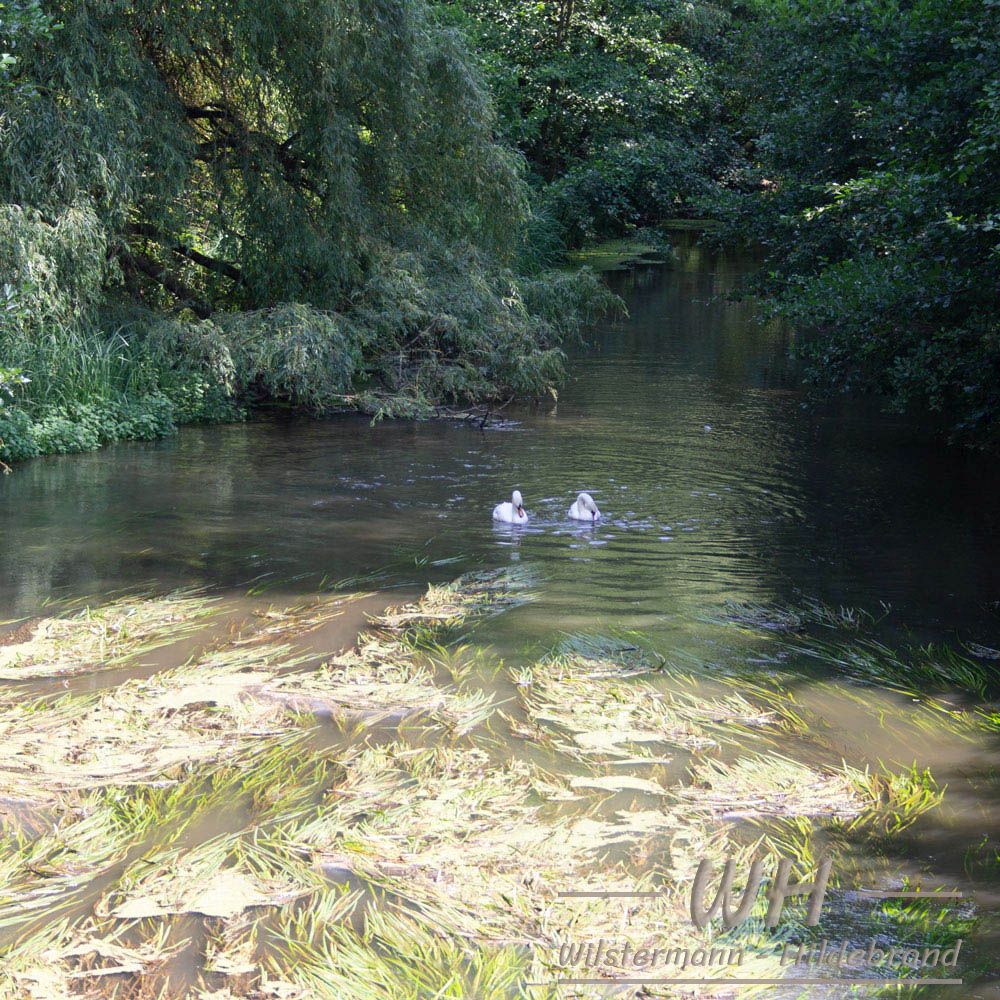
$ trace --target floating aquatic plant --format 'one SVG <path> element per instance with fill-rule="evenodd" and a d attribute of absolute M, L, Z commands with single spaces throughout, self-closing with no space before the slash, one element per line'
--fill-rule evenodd
<path fill-rule="evenodd" d="M 179 849 L 141 860 L 123 875 L 115 887 L 94 909 L 98 916 L 110 916 L 120 920 L 138 920 L 184 914 L 230 919 L 252 908 L 282 906 L 308 894 L 323 884 L 323 879 L 292 852 L 279 853 L 261 846 L 256 836 L 221 835 L 190 849 Z"/>
<path fill-rule="evenodd" d="M 893 836 L 907 828 L 922 814 L 940 803 L 943 793 L 928 770 L 920 770 L 915 766 L 898 773 L 885 768 L 860 770 L 844 764 L 836 768 L 811 767 L 779 754 L 743 755 L 729 761 L 701 757 L 691 767 L 692 784 L 677 790 L 677 795 L 695 808 L 709 810 L 725 819 L 740 819 L 774 816 L 828 817 L 847 823 L 847 829 L 876 826 Z"/>
<path fill-rule="evenodd" d="M 61 676 L 118 665 L 131 656 L 180 639 L 196 630 L 208 615 L 220 610 L 219 601 L 193 591 L 178 591 L 163 597 L 129 596 L 98 607 L 89 607 L 71 614 L 41 619 L 24 630 L 29 633 L 16 641 L 0 646 L 0 679 L 14 680 L 48 676 Z"/>
<path fill-rule="evenodd" d="M 27 801 L 43 801 L 66 792 L 161 780 L 166 773 L 217 760 L 246 742 L 276 736 L 288 730 L 274 705 L 247 698 L 248 692 L 268 679 L 275 662 L 295 662 L 288 647 L 263 646 L 216 653 L 206 659 L 150 678 L 131 680 L 97 695 L 73 695 L 24 703 L 9 700 L 0 706 L 0 793 Z"/>
<path fill-rule="evenodd" d="M 354 1000 L 424 1000 L 429 997 L 504 1000 L 517 995 L 529 995 L 540 1000 L 556 1000 L 555 988 L 524 990 L 533 972 L 529 953 L 516 945 L 481 947 L 459 936 L 447 936 L 413 917 L 394 912 L 390 914 L 371 909 L 360 930 L 341 920 L 314 919 L 306 926 L 279 918 L 277 932 L 284 938 L 267 963 L 274 976 L 283 978 L 289 975 L 313 996 L 350 997 Z M 539 966 L 537 976 L 545 974 Z"/>
<path fill-rule="evenodd" d="M 301 638 L 305 634 L 329 622 L 343 614 L 348 605 L 372 596 L 366 593 L 352 593 L 333 597 L 325 597 L 289 607 L 272 606 L 255 611 L 249 623 L 245 625 L 239 639 L 235 640 L 235 644 L 246 644 L 262 640 L 273 641 L 288 641 Z"/>
<path fill-rule="evenodd" d="M 433 637 L 443 629 L 452 629 L 474 619 L 499 613 L 533 599 L 529 588 L 533 580 L 533 571 L 528 567 L 511 567 L 506 569 L 470 572 L 445 585 L 431 585 L 418 603 L 388 610 L 383 614 L 370 617 L 375 631 L 397 634 L 414 646 Z"/>
<path fill-rule="evenodd" d="M 556 746 L 575 757 L 648 757 L 660 752 L 654 748 L 666 744 L 694 751 L 712 747 L 737 732 L 784 725 L 795 714 L 783 715 L 779 700 L 773 693 L 766 708 L 753 703 L 736 690 L 713 697 L 699 692 L 682 679 L 671 689 L 633 680 L 588 676 L 573 659 L 560 659 L 538 665 L 529 677 L 521 673 L 516 682 L 525 711 L 532 723 L 554 727 L 566 737 Z"/>
<path fill-rule="evenodd" d="M 336 655 L 309 672 L 285 673 L 273 676 L 251 693 L 255 698 L 279 703 L 303 711 L 359 714 L 374 718 L 420 712 L 459 732 L 466 732 L 485 720 L 493 711 L 491 695 L 482 691 L 462 692 L 436 685 L 432 667 L 415 659 L 413 650 L 404 641 L 372 633 L 361 635 L 355 648 Z"/>
<path fill-rule="evenodd" d="M 741 819 L 764 816 L 834 816 L 844 818 L 857 816 L 866 807 L 857 787 L 856 773 L 845 766 L 838 770 L 817 770 L 778 754 L 742 756 L 731 762 L 701 757 L 692 767 L 692 784 L 678 789 L 677 794 L 693 808 L 706 810 L 725 819 Z"/>
<path fill-rule="evenodd" d="M 91 694 L 0 703 L 0 789 L 37 804 L 3 833 L 7 855 L 0 863 L 0 929 L 6 936 L 0 996 L 172 996 L 166 962 L 178 953 L 177 926 L 200 928 L 194 996 L 295 1000 L 325 995 L 375 1000 L 512 996 L 574 972 L 560 958 L 559 943 L 613 938 L 694 948 L 704 943 L 688 916 L 689 886 L 701 859 L 720 869 L 729 857 L 743 870 L 762 848 L 792 853 L 804 869 L 817 861 L 820 846 L 894 836 L 941 798 L 929 773 L 804 765 L 768 745 L 808 738 L 807 711 L 773 678 L 696 677 L 663 667 L 636 636 L 569 636 L 551 656 L 507 672 L 519 698 L 505 717 L 513 732 L 547 754 L 546 769 L 510 754 L 492 731 L 479 731 L 495 707 L 480 681 L 503 668 L 486 650 L 447 643 L 466 623 L 526 599 L 525 578 L 491 572 L 467 576 L 406 606 L 373 617 L 353 649 L 324 658 L 298 637 L 340 612 L 347 597 L 268 608 L 191 664 Z M 757 910 L 736 936 L 746 952 L 742 973 L 772 978 L 782 974 Z M 408 727 L 389 738 L 371 722 L 399 716 L 437 727 L 437 746 L 415 746 Z M 349 738 L 309 733 L 314 711 L 360 720 Z M 545 988 L 531 995 L 606 996 L 597 987 Z M 560 895 L 566 892 L 649 892 L 642 900 Z M 623 976 L 622 969 L 598 961 L 585 975 Z M 615 995 L 640 996 L 643 989 L 619 984 Z M 952 718 L 934 703 L 913 710 Z"/>
<path fill-rule="evenodd" d="M 124 980 L 134 987 L 162 970 L 166 963 L 187 944 L 171 940 L 170 928 L 162 926 L 138 943 L 126 941 L 128 927 L 109 928 L 90 920 L 52 922 L 43 930 L 6 952 L 0 967 L 0 997 L 42 1000 L 69 1000 L 116 995 L 118 987 Z M 162 987 L 154 987 L 149 996 L 162 996 Z"/>
<path fill-rule="evenodd" d="M 481 573 L 429 591 L 423 600 L 374 619 L 375 630 L 361 637 L 356 648 L 309 672 L 288 673 L 310 660 L 310 655 L 271 640 L 295 630 L 313 627 L 340 611 L 337 600 L 269 614 L 264 625 L 181 667 L 143 679 L 134 679 L 95 695 L 74 695 L 23 702 L 10 698 L 0 704 L 0 794 L 29 801 L 41 801 L 63 792 L 160 780 L 169 772 L 207 764 L 250 742 L 276 738 L 296 727 L 291 710 L 351 712 L 379 716 L 423 710 L 460 733 L 475 727 L 493 711 L 488 694 L 441 691 L 434 683 L 431 669 L 414 662 L 414 631 L 445 627 L 521 599 L 509 595 L 507 574 Z"/>
<path fill-rule="evenodd" d="M 688 916 L 684 890 L 702 856 L 720 861 L 729 844 L 695 817 L 668 809 L 624 810 L 607 817 L 554 812 L 539 800 L 560 782 L 516 761 L 498 765 L 476 749 L 415 749 L 397 745 L 367 749 L 349 760 L 345 777 L 316 816 L 293 822 L 273 834 L 273 843 L 293 843 L 333 877 L 337 872 L 359 877 L 380 890 L 382 903 L 370 921 L 403 922 L 432 933 L 441 950 L 429 971 L 437 976 L 456 942 L 477 945 L 473 964 L 512 945 L 529 946 L 551 966 L 558 940 L 571 936 L 626 935 L 639 946 L 667 933 L 681 940 L 697 940 Z M 639 875 L 608 859 L 612 848 L 633 848 L 660 840 L 671 867 L 657 875 Z M 655 876 L 658 891 L 640 904 L 605 898 L 560 898 L 561 890 L 647 889 Z M 337 976 L 354 974 L 329 946 L 314 963 L 314 975 Z M 326 940 L 343 943 L 352 930 L 332 931 Z M 359 963 L 359 969 L 380 961 L 376 954 Z"/>
<path fill-rule="evenodd" d="M 930 645 L 910 648 L 902 653 L 874 639 L 864 639 L 849 644 L 815 640 L 801 642 L 791 648 L 817 661 L 839 673 L 916 695 L 945 691 L 959 691 L 981 698 L 986 696 L 990 686 L 989 672 L 983 665 L 950 647 Z"/>
<path fill-rule="evenodd" d="M 257 821 L 301 807 L 318 795 L 316 785 L 326 779 L 328 763 L 311 755 L 302 760 L 307 733 L 295 732 L 254 757 L 237 754 L 213 769 L 202 769 L 175 783 L 137 785 L 129 788 L 108 787 L 68 802 L 60 802 L 41 815 L 8 830 L 0 841 L 0 930 L 51 920 L 54 913 L 85 896 L 94 880 L 120 865 L 143 844 L 154 843 L 162 850 L 191 828 L 228 812 L 238 816 L 242 805 L 249 805 Z"/>

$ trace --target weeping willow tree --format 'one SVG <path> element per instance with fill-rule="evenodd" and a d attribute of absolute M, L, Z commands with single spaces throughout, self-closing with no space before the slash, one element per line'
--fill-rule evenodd
<path fill-rule="evenodd" d="M 175 2 L 96 0 L 3 6 L 0 141 L 0 268 L 6 307 L 0 316 L 0 364 L 31 379 L 20 400 L 23 415 L 0 414 L 9 455 L 16 437 L 25 450 L 56 450 L 83 409 L 123 394 L 132 400 L 165 394 L 189 418 L 212 399 L 279 400 L 321 408 L 348 398 L 370 407 L 418 408 L 424 404 L 540 391 L 560 375 L 559 340 L 601 293 L 581 280 L 516 273 L 528 209 L 518 159 L 496 139 L 491 101 L 456 32 L 439 25 L 422 0 L 234 0 Z M 117 403 L 114 421 L 130 422 Z"/>

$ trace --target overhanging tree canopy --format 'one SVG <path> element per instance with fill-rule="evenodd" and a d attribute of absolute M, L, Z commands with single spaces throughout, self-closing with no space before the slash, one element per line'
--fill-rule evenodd
<path fill-rule="evenodd" d="M 272 394 L 317 403 L 366 383 L 431 399 L 468 398 L 506 389 L 539 389 L 555 375 L 559 357 L 550 350 L 566 317 L 542 314 L 533 304 L 539 288 L 510 272 L 528 211 L 518 158 L 495 139 L 492 104 L 455 31 L 439 26 L 421 0 L 223 0 L 214 3 L 100 2 L 43 4 L 56 30 L 18 48 L 18 64 L 3 86 L 0 232 L 5 273 L 13 274 L 14 304 L 0 325 L 5 362 L 30 364 L 32 348 L 53 329 L 107 323 L 108 310 L 126 304 L 184 320 L 197 354 L 212 337 L 243 379 Z M 170 347 L 184 346 L 172 321 Z"/>

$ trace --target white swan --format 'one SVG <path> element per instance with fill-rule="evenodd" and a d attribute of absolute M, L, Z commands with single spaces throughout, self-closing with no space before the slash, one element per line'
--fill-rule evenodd
<path fill-rule="evenodd" d="M 568 516 L 575 520 L 595 522 L 602 516 L 593 498 L 587 492 L 581 492 L 576 500 L 569 509 Z"/>
<path fill-rule="evenodd" d="M 510 502 L 501 503 L 495 506 L 492 516 L 494 521 L 513 524 L 525 524 L 528 520 L 528 516 L 524 508 L 521 494 L 518 490 L 514 490 Z"/>

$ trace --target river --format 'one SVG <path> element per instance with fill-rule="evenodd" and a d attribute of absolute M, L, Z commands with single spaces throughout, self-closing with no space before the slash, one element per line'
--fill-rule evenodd
<path fill-rule="evenodd" d="M 637 634 L 670 665 L 709 677 L 754 661 L 798 679 L 797 695 L 817 721 L 802 750 L 810 759 L 927 768 L 947 791 L 942 805 L 924 816 L 878 859 L 888 875 L 904 873 L 974 894 L 982 923 L 967 954 L 983 963 L 1000 950 L 996 921 L 1000 864 L 970 872 L 969 849 L 988 854 L 1000 847 L 1000 737 L 963 741 L 906 722 L 907 696 L 860 685 L 821 663 L 780 653 L 767 630 L 740 629 L 719 620 L 733 604 L 796 608 L 814 602 L 870 612 L 872 634 L 893 649 L 924 643 L 1000 645 L 1000 468 L 985 458 L 932 445 L 904 418 L 886 416 L 870 401 L 809 402 L 801 388 L 786 329 L 753 323 L 751 304 L 727 299 L 753 262 L 678 239 L 677 260 L 610 273 L 608 279 L 628 304 L 629 317 L 600 325 L 569 358 L 570 379 L 557 400 L 510 409 L 485 429 L 466 423 L 369 422 L 359 417 L 183 429 L 174 439 L 29 462 L 0 483 L 0 619 L 38 615 L 46 604 L 139 587 L 159 590 L 193 584 L 228 593 L 265 587 L 271 600 L 313 591 L 319 583 L 358 577 L 366 588 L 411 592 L 474 567 L 519 563 L 531 569 L 538 599 L 484 624 L 475 637 L 510 663 L 527 662 L 571 634 Z M 532 519 L 526 531 L 493 526 L 489 511 L 519 488 Z M 575 526 L 564 515 L 577 490 L 591 491 L 605 515 L 597 527 Z M 941 996 L 1000 996 L 985 985 L 943 990 Z"/>

